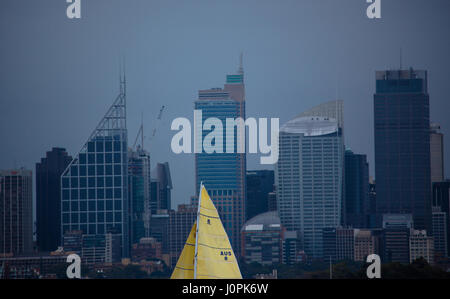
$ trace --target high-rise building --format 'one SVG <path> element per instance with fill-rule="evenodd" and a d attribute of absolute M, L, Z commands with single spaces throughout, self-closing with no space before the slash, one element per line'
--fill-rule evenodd
<path fill-rule="evenodd" d="M 432 123 L 430 129 L 430 157 L 431 179 L 431 183 L 444 181 L 444 137 L 440 130 L 440 125 L 436 123 Z"/>
<path fill-rule="evenodd" d="M 149 237 L 151 208 L 150 197 L 150 154 L 144 150 L 139 146 L 136 151 L 128 150 L 128 183 L 129 201 L 130 207 L 129 211 L 130 219 L 129 231 L 131 244 L 139 243 L 140 238 Z"/>
<path fill-rule="evenodd" d="M 355 228 L 367 228 L 369 223 L 369 170 L 366 155 L 359 154 L 355 154 L 350 150 L 346 150 L 345 155 L 345 204 L 344 202 L 345 210 L 345 223 L 347 226 L 351 226 Z"/>
<path fill-rule="evenodd" d="M 422 70 L 411 70 L 381 71 L 376 71 L 376 92 L 374 96 L 375 161 L 375 166 L 377 185 L 377 213 L 379 222 L 383 213 L 411 213 L 413 216 L 415 228 L 431 231 L 431 205 L 430 150 L 429 97 L 427 87 L 427 72 Z"/>
<path fill-rule="evenodd" d="M 284 230 L 276 211 L 271 211 L 260 214 L 253 217 L 244 224 L 241 232 L 242 236 L 241 255 L 246 263 L 256 262 L 262 265 L 274 265 L 282 262 L 283 250 L 282 251 Z"/>
<path fill-rule="evenodd" d="M 121 82 L 120 93 L 91 135 L 61 176 L 62 211 L 61 234 L 73 230 L 81 230 L 86 235 L 103 235 L 114 229 L 120 237 L 122 257 L 129 257 L 129 227 L 128 174 L 127 136 L 126 119 L 126 96 L 125 77 Z"/>
<path fill-rule="evenodd" d="M 61 239 L 61 183 L 61 175 L 73 158 L 68 155 L 64 148 L 52 148 L 52 151 L 47 152 L 45 158 L 42 158 L 40 162 L 36 164 L 36 220 L 37 244 L 40 251 L 51 251 L 55 250 L 62 244 Z"/>
<path fill-rule="evenodd" d="M 252 171 L 247 171 L 247 189 L 246 212 L 246 219 L 248 220 L 257 215 L 269 211 L 269 193 L 274 191 L 274 171 L 270 170 L 256 170 Z"/>
<path fill-rule="evenodd" d="M 434 249 L 436 256 L 440 258 L 444 258 L 448 256 L 448 240 L 447 233 L 448 229 L 447 224 L 447 213 L 441 211 L 441 206 L 432 206 L 432 220 L 434 244 Z"/>
<path fill-rule="evenodd" d="M 426 230 L 416 230 L 412 229 L 409 240 L 409 249 L 410 263 L 419 258 L 423 258 L 430 264 L 434 264 L 434 242 L 433 237 L 427 235 Z"/>
<path fill-rule="evenodd" d="M 193 201 L 195 205 L 200 189 L 200 183 L 203 183 L 220 214 L 223 224 L 235 253 L 240 254 L 240 230 L 245 221 L 246 181 L 246 154 L 238 152 L 237 141 L 244 138 L 235 127 L 234 132 L 234 148 L 233 153 L 216 153 L 205 153 L 201 142 L 210 131 L 202 129 L 202 137 L 194 141 L 194 147 L 201 150 L 201 153 L 195 154 L 195 167 L 196 177 L 195 184 L 196 196 Z M 194 119 L 196 131 L 209 118 L 214 117 L 226 124 L 226 118 L 240 118 L 245 119 L 245 96 L 244 75 L 241 55 L 241 64 L 237 74 L 227 76 L 224 88 L 216 88 L 199 91 L 198 99 L 195 103 L 195 109 L 203 111 L 201 119 Z M 222 143 L 225 148 L 227 134 L 223 134 L 223 139 Z"/>
<path fill-rule="evenodd" d="M 443 182 L 437 182 L 433 183 L 432 196 L 432 204 L 434 209 L 438 209 L 441 213 L 445 213 L 445 219 L 446 223 L 445 227 L 446 231 L 447 247 L 447 255 L 450 255 L 450 181 L 445 181 Z M 435 231 L 433 231 L 433 235 L 435 235 Z M 437 246 L 436 249 L 440 250 Z M 444 216 L 439 216 L 442 217 Z"/>
<path fill-rule="evenodd" d="M 343 141 L 341 131 L 336 120 L 328 117 L 305 116 L 293 119 L 281 127 L 279 138 L 279 160 L 275 167 L 275 176 L 277 200 L 277 206 L 282 225 L 289 231 L 299 231 L 299 236 L 304 247 L 305 253 L 309 256 L 315 258 L 322 258 L 323 254 L 322 233 L 323 228 L 329 227 L 334 228 L 341 224 L 342 211 L 343 163 Z"/>
<path fill-rule="evenodd" d="M 164 163 L 157 163 L 157 164 L 153 172 L 151 183 L 151 206 L 152 214 L 156 213 L 157 210 L 171 210 L 171 195 L 172 183 L 169 165 L 167 161 Z"/>
<path fill-rule="evenodd" d="M 0 254 L 22 254 L 31 253 L 33 249 L 33 228 L 32 195 L 32 171 L 23 169 L 17 169 L 13 170 L 0 170 Z"/>

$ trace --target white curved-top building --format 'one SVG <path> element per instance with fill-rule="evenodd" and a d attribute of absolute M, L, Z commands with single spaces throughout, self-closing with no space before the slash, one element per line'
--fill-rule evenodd
<path fill-rule="evenodd" d="M 275 182 L 277 186 L 277 207 L 282 225 L 289 231 L 298 231 L 306 254 L 314 258 L 323 258 L 322 231 L 324 227 L 336 227 L 340 225 L 342 204 L 343 156 L 344 145 L 343 147 L 342 129 L 336 119 L 325 115 L 307 116 L 301 114 L 283 125 L 280 130 L 279 141 L 279 160 L 275 167 Z"/>

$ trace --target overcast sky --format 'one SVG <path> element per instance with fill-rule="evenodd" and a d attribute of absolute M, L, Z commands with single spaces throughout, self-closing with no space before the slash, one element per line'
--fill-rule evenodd
<path fill-rule="evenodd" d="M 399 68 L 401 47 L 403 54 L 403 66 L 428 70 L 431 120 L 440 123 L 445 136 L 446 174 L 450 172 L 450 33 L 450 0 L 382 0 L 382 19 L 368 20 L 365 11 L 368 5 L 365 0 L 185 0 L 82 0 L 81 19 L 71 20 L 66 18 L 66 0 L 0 0 L 0 170 L 23 166 L 34 171 L 36 163 L 53 147 L 65 147 L 72 156 L 77 153 L 119 92 L 119 61 L 121 56 L 126 57 L 129 144 L 133 144 L 143 114 L 146 133 L 145 146 L 151 152 L 152 166 L 157 162 L 169 161 L 174 185 L 172 206 L 187 202 L 194 191 L 194 160 L 192 155 L 174 155 L 169 148 L 174 132 L 170 131 L 171 121 L 178 116 L 193 119 L 193 106 L 198 90 L 223 86 L 226 74 L 237 71 L 240 51 L 244 52 L 247 117 L 279 117 L 282 124 L 306 109 L 337 97 L 344 100 L 346 145 L 355 152 L 368 154 L 370 173 L 374 174 L 373 96 L 375 88 L 375 70 Z M 272 168 L 260 164 L 258 155 L 248 155 L 248 169 Z M 161 105 L 167 106 L 159 125 L 156 119 Z M 158 130 L 154 139 L 149 139 L 155 126 Z"/>

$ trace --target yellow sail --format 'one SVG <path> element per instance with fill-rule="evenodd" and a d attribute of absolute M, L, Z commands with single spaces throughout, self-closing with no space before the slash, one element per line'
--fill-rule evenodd
<path fill-rule="evenodd" d="M 171 278 L 218 279 L 243 279 L 239 269 L 236 258 L 218 213 L 212 201 L 203 185 L 202 184 L 200 193 L 197 220 L 192 229 L 185 246 L 181 254 Z"/>
<path fill-rule="evenodd" d="M 194 279 L 194 271 L 195 245 L 196 223 L 194 223 L 185 245 L 180 256 L 178 260 L 175 268 L 172 274 L 171 279 Z"/>
<path fill-rule="evenodd" d="M 241 279 L 242 277 L 232 248 L 217 211 L 212 201 L 203 185 L 202 184 L 199 201 L 199 210 L 197 219 L 198 225 L 196 246 L 197 251 L 196 264 L 194 277 L 198 279 Z"/>

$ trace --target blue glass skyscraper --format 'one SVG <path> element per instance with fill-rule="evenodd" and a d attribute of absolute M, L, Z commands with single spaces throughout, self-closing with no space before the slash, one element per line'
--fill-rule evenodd
<path fill-rule="evenodd" d="M 84 235 L 103 235 L 112 232 L 121 236 L 122 257 L 129 257 L 129 246 L 128 181 L 127 137 L 126 118 L 126 92 L 125 77 L 121 81 L 120 93 L 87 141 L 63 173 L 61 177 L 61 196 L 62 200 L 61 231 L 63 235 L 68 231 L 81 230 Z"/>
<path fill-rule="evenodd" d="M 220 214 L 226 231 L 229 237 L 235 253 L 239 255 L 240 249 L 240 230 L 245 220 L 246 180 L 246 158 L 245 153 L 237 153 L 237 131 L 235 127 L 234 140 L 234 153 L 207 153 L 203 151 L 195 155 L 196 187 L 196 193 L 198 197 L 200 183 L 203 182 Z M 202 110 L 202 123 L 208 118 L 213 117 L 218 118 L 225 126 L 227 117 L 235 119 L 239 117 L 245 120 L 245 95 L 244 76 L 241 59 L 241 65 L 237 74 L 227 76 L 224 88 L 217 88 L 199 91 L 199 97 L 195 104 L 195 110 Z M 223 134 L 223 145 L 226 146 L 226 134 Z M 210 131 L 203 131 L 203 135 L 202 140 Z"/>

